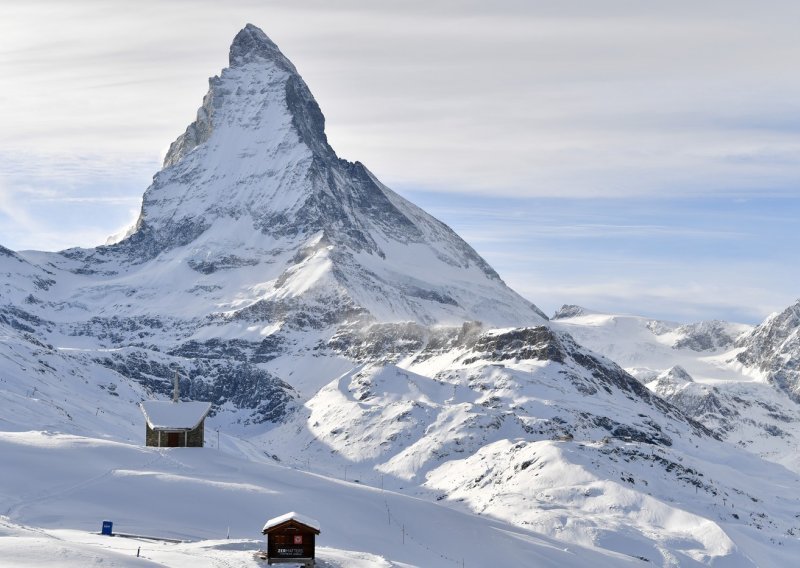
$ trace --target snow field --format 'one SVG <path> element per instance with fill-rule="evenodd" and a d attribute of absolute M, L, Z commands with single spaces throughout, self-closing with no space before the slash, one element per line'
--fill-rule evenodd
<path fill-rule="evenodd" d="M 467 566 L 523 565 L 534 560 L 543 566 L 620 566 L 631 560 L 626 556 L 575 546 L 569 546 L 525 530 L 399 494 L 274 465 L 254 462 L 223 452 L 206 449 L 154 449 L 81 437 L 33 432 L 0 434 L 0 452 L 6 464 L 0 471 L 0 510 L 4 511 L 0 558 L 12 558 L 32 564 L 42 559 L 36 549 L 52 541 L 63 554 L 49 560 L 53 566 L 81 566 L 102 560 L 113 566 L 130 566 L 125 556 L 136 549 L 127 539 L 95 536 L 103 520 L 113 520 L 115 532 L 197 541 L 186 545 L 139 543 L 151 565 L 178 566 L 214 566 L 245 565 L 260 537 L 260 530 L 267 519 L 294 509 L 319 519 L 323 529 L 318 541 L 322 557 L 331 566 L 385 565 L 431 567 L 460 565 L 462 558 Z M 221 545 L 229 529 L 233 542 Z"/>

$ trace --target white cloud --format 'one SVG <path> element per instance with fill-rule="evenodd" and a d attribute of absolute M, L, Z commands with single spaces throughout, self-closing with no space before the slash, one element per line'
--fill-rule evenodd
<path fill-rule="evenodd" d="M 0 160 L 4 165 L 0 178 L 0 244 L 12 249 L 60 250 L 76 246 L 89 247 L 104 243 L 109 235 L 118 232 L 122 225 L 130 226 L 140 207 L 143 189 L 150 179 L 144 172 L 155 167 L 155 161 L 148 164 L 136 163 L 119 156 L 53 154 L 45 153 L 30 155 L 20 152 L 0 153 Z"/>
<path fill-rule="evenodd" d="M 800 178 L 800 165 L 784 158 L 797 154 L 800 78 L 793 70 L 800 52 L 792 17 L 798 11 L 794 3 L 672 2 L 667 5 L 626 1 L 557 3 L 536 1 L 375 3 L 366 1 L 326 2 L 143 2 L 123 4 L 81 0 L 73 2 L 30 2 L 5 10 L 0 25 L 5 44 L 0 54 L 0 73 L 15 83 L 3 95 L 5 143 L 31 151 L 121 152 L 142 161 L 172 141 L 192 118 L 206 88 L 205 79 L 225 65 L 229 41 L 246 20 L 261 25 L 296 63 L 327 114 L 329 137 L 341 155 L 364 162 L 386 182 L 399 187 L 422 186 L 439 191 L 500 192 L 508 195 L 613 196 L 669 192 L 785 190 Z"/>
<path fill-rule="evenodd" d="M 674 282 L 664 283 L 652 278 L 632 278 L 627 274 L 623 279 L 598 281 L 589 276 L 579 281 L 562 281 L 557 286 L 532 283 L 529 275 L 511 275 L 506 281 L 526 297 L 530 298 L 549 314 L 565 303 L 581 305 L 590 309 L 612 313 L 620 313 L 672 320 L 686 323 L 715 318 L 754 324 L 760 323 L 769 313 L 782 310 L 794 301 L 798 294 L 787 291 L 777 295 L 773 289 L 738 285 L 732 286 L 720 285 L 718 281 L 709 281 L 703 274 L 695 281 L 689 280 L 681 285 Z"/>
<path fill-rule="evenodd" d="M 10 233 L 35 233 L 41 230 L 40 226 L 32 215 L 22 206 L 16 200 L 18 193 L 11 190 L 0 180 L 0 218 L 3 218 L 3 222 L 4 230 Z"/>

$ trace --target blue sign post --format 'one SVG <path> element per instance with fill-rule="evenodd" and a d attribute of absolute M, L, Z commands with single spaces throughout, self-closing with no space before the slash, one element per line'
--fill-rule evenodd
<path fill-rule="evenodd" d="M 112 536 L 113 522 L 111 521 L 103 521 L 101 534 L 103 535 Z"/>

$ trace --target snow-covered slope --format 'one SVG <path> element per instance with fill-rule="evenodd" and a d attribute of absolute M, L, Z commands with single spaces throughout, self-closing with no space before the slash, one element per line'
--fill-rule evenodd
<path fill-rule="evenodd" d="M 747 325 L 718 321 L 683 324 L 630 315 L 600 313 L 575 306 L 564 306 L 554 316 L 553 325 L 570 333 L 582 344 L 603 354 L 628 369 L 643 367 L 642 371 L 649 370 L 659 372 L 677 364 L 683 366 L 691 374 L 709 379 L 726 378 L 729 372 L 724 361 L 719 361 L 719 355 L 731 351 L 737 338 L 751 331 L 752 327 Z"/>
<path fill-rule="evenodd" d="M 254 554 L 266 546 L 259 532 L 267 519 L 294 509 L 312 512 L 322 525 L 318 543 L 318 566 L 330 568 L 437 566 L 468 566 L 523 565 L 532 562 L 544 566 L 624 566 L 637 564 L 631 557 L 573 545 L 567 546 L 522 528 L 461 512 L 392 492 L 241 457 L 232 447 L 225 450 L 157 449 L 73 436 L 30 432 L 26 433 L 0 433 L 0 453 L 5 459 L 0 475 L 0 566 L 145 566 L 191 567 L 264 566 Z M 114 532 L 191 541 L 183 544 L 171 544 L 152 540 L 97 536 L 102 520 L 113 520 Z"/>
<path fill-rule="evenodd" d="M 617 361 L 652 390 L 731 443 L 800 472 L 800 409 L 794 400 L 793 387 L 796 383 L 795 369 L 800 353 L 794 346 L 799 323 L 796 304 L 779 314 L 773 314 L 757 327 L 715 321 L 684 325 L 634 316 L 603 314 L 567 305 L 564 317 L 554 318 L 553 326 L 569 332 L 581 343 Z"/>
<path fill-rule="evenodd" d="M 753 542 L 783 539 L 787 531 L 796 531 L 793 509 L 758 480 L 766 477 L 791 486 L 797 482 L 797 475 L 720 441 L 707 430 L 648 392 L 641 384 L 611 362 L 576 345 L 568 335 L 545 328 L 498 330 L 412 330 L 407 326 L 392 332 L 382 325 L 382 337 L 393 338 L 376 345 L 376 335 L 368 331 L 348 337 L 335 337 L 330 344 L 361 364 L 325 386 L 288 423 L 253 439 L 281 458 L 302 467 L 309 463 L 319 470 L 411 492 L 527 526 L 568 541 L 603 547 L 645 558 L 658 565 L 689 566 L 727 562 L 735 566 L 766 565 L 777 562 L 785 550 L 760 549 Z"/>

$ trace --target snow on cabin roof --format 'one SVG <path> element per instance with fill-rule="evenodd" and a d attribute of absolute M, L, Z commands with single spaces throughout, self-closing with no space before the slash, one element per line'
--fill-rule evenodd
<path fill-rule="evenodd" d="M 210 411 L 211 403 L 196 401 L 181 402 L 161 401 L 142 401 L 140 406 L 150 428 L 157 430 L 190 430 L 197 427 Z"/>
<path fill-rule="evenodd" d="M 283 515 L 268 520 L 262 530 L 262 533 L 281 524 L 290 520 L 293 520 L 299 523 L 307 526 L 319 532 L 321 531 L 319 521 L 295 512 L 290 512 Z"/>

